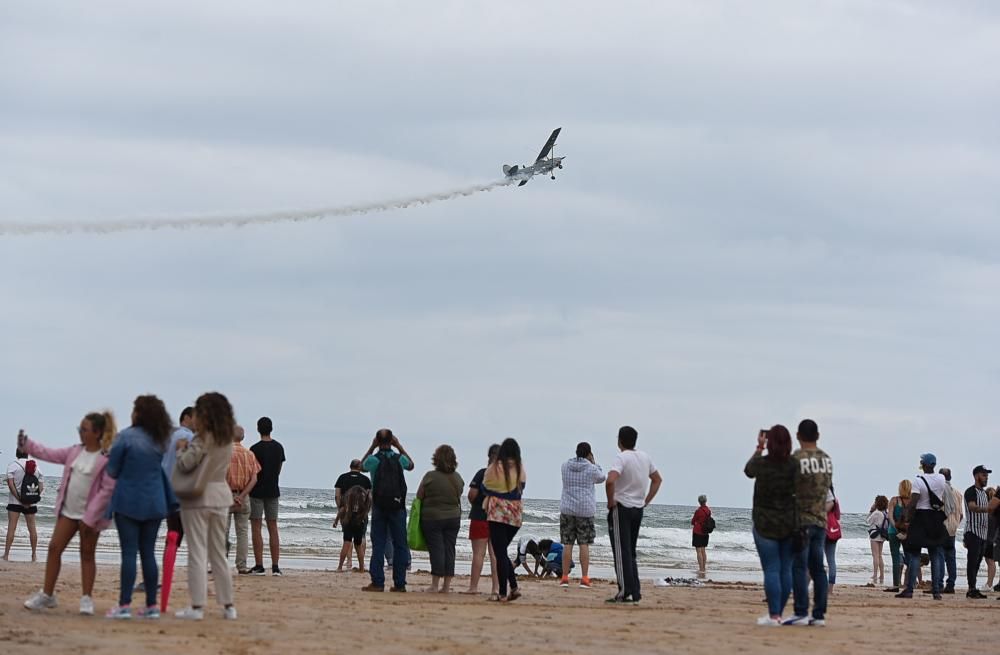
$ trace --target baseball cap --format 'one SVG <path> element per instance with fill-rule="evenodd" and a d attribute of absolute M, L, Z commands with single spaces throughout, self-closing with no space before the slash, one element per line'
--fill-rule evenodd
<path fill-rule="evenodd" d="M 931 453 L 925 453 L 920 456 L 920 464 L 930 466 L 936 466 L 937 461 L 935 455 Z"/>
<path fill-rule="evenodd" d="M 973 470 L 973 475 L 978 475 L 976 474 L 983 473 L 990 474 L 993 472 L 989 469 L 988 469 L 983 465 L 977 465 Z"/>

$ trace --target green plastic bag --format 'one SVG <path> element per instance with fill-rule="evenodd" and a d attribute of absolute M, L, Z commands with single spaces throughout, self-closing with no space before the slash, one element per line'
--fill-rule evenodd
<path fill-rule="evenodd" d="M 416 498 L 412 503 L 407 530 L 407 542 L 410 549 L 418 551 L 427 551 L 427 544 L 420 525 L 421 519 L 422 499 Z"/>

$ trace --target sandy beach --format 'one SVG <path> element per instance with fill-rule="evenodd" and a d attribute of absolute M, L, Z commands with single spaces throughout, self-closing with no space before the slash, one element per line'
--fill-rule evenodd
<path fill-rule="evenodd" d="M 966 626 L 977 625 L 978 642 L 987 649 L 1000 638 L 1000 602 L 993 593 L 987 601 L 970 601 L 960 594 L 937 603 L 922 594 L 910 601 L 897 600 L 877 589 L 840 585 L 832 597 L 826 628 L 759 628 L 754 620 L 764 612 L 762 587 L 758 584 L 709 584 L 696 588 L 644 588 L 644 601 L 637 607 L 606 606 L 603 601 L 612 594 L 612 582 L 601 581 L 591 590 L 559 588 L 554 581 L 522 581 L 523 598 L 508 605 L 486 602 L 486 596 L 420 594 L 430 578 L 418 571 L 409 577 L 409 594 L 364 594 L 359 590 L 368 580 L 367 575 L 287 569 L 283 578 L 237 576 L 236 592 L 239 621 L 227 623 L 213 606 L 202 622 L 184 622 L 168 616 L 158 621 L 110 622 L 101 615 L 116 600 L 117 568 L 100 566 L 95 594 L 98 616 L 78 616 L 79 574 L 76 565 L 65 564 L 57 590 L 60 607 L 39 614 L 22 609 L 21 602 L 41 584 L 44 565 L 21 562 L 0 563 L 4 592 L 0 597 L 0 639 L 8 652 L 26 646 L 47 653 L 127 652 L 132 653 L 335 653 L 362 648 L 365 653 L 432 652 L 462 654 L 482 652 L 487 640 L 504 640 L 513 650 L 571 654 L 608 652 L 704 654 L 786 652 L 911 654 L 915 644 L 952 642 Z M 179 608 L 187 603 L 186 574 L 179 569 L 170 604 Z"/>

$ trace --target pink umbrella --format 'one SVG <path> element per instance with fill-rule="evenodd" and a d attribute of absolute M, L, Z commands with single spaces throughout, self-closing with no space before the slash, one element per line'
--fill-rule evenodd
<path fill-rule="evenodd" d="M 166 614 L 171 589 L 175 560 L 179 544 L 180 534 L 176 531 L 168 531 L 163 559 L 163 563 L 161 595 L 161 612 Z"/>

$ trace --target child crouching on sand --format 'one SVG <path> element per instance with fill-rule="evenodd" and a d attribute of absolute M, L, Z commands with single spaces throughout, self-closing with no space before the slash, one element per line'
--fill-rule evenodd
<path fill-rule="evenodd" d="M 33 456 L 44 461 L 65 465 L 55 506 L 56 523 L 49 544 L 43 588 L 23 603 L 27 609 L 36 610 L 56 607 L 55 588 L 61 566 L 61 556 L 73 537 L 79 532 L 82 591 L 79 612 L 84 615 L 94 615 L 92 595 L 96 574 L 95 550 L 100 532 L 111 523 L 105 516 L 116 481 L 105 474 L 107 455 L 117 432 L 113 415 L 108 411 L 101 413 L 90 413 L 83 418 L 78 429 L 80 443 L 66 448 L 50 448 L 33 441 L 26 434 L 19 435 L 19 446 Z"/>

